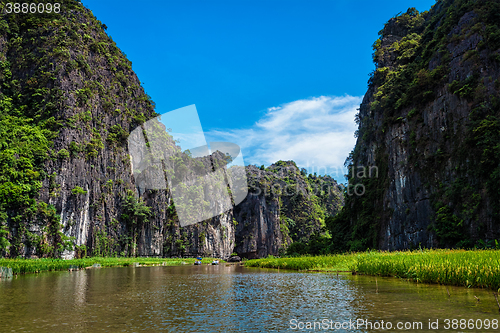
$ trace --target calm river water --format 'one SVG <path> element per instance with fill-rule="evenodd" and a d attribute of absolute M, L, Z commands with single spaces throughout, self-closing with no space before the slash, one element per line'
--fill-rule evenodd
<path fill-rule="evenodd" d="M 71 272 L 53 272 L 22 276 L 9 280 L 0 280 L 0 332 L 155 332 L 160 331 L 183 332 L 284 332 L 288 331 L 383 332 L 457 332 L 461 331 L 498 332 L 500 328 L 485 330 L 486 325 L 500 319 L 498 307 L 492 293 L 484 290 L 448 287 L 450 297 L 444 286 L 415 284 L 396 279 L 319 273 L 303 273 L 247 268 L 235 265 L 214 266 L 146 267 L 109 268 Z M 473 330 L 456 328 L 446 329 L 445 319 L 474 319 L 474 325 L 482 324 L 483 328 Z M 352 326 L 358 320 L 374 327 Z M 438 329 L 429 329 L 429 320 L 434 323 L 438 320 Z M 316 330 L 306 330 L 317 321 Z M 385 326 L 376 328 L 383 321 Z M 397 330 L 398 322 L 403 329 Z M 390 322 L 392 329 L 387 329 Z"/>

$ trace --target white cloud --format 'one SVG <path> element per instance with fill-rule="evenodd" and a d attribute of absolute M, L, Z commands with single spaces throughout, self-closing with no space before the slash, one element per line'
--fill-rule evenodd
<path fill-rule="evenodd" d="M 330 96 L 323 96 L 294 101 L 280 106 L 268 108 L 267 113 L 249 129 L 215 130 L 206 133 L 206 137 L 211 141 L 228 141 L 238 144 L 242 149 L 246 164 L 268 165 L 280 160 L 294 160 L 298 166 L 307 168 L 311 171 L 317 171 L 321 174 L 327 173 L 331 174 L 338 170 L 338 177 L 342 172 L 344 161 L 355 144 L 354 132 L 358 128 L 354 121 L 354 117 L 363 97 L 345 95 L 340 97 Z"/>

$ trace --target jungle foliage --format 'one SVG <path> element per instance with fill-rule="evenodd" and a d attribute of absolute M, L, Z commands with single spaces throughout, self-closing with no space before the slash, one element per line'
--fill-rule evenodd
<path fill-rule="evenodd" d="M 419 172 L 427 182 L 425 186 L 433 193 L 431 198 L 434 214 L 428 230 L 434 233 L 440 247 L 485 247 L 493 241 L 486 233 L 486 227 L 482 220 L 487 217 L 500 226 L 500 193 L 497 188 L 500 181 L 500 119 L 499 84 L 495 82 L 495 92 L 491 94 L 492 80 L 483 70 L 486 64 L 490 69 L 497 68 L 500 63 L 500 4 L 496 1 L 441 0 L 436 3 L 430 11 L 421 13 L 412 8 L 389 21 L 379 33 L 380 37 L 373 45 L 373 57 L 376 68 L 370 75 L 368 91 L 373 93 L 372 102 L 364 107 L 366 116 L 356 119 L 359 124 L 358 139 L 356 146 L 346 161 L 346 167 L 363 165 L 370 143 L 383 142 L 387 131 L 396 126 L 408 127 L 407 139 L 410 172 Z M 363 196 L 345 195 L 346 202 L 342 211 L 335 217 L 327 218 L 326 223 L 333 240 L 329 245 L 331 252 L 358 251 L 379 247 L 381 221 L 390 219 L 394 211 L 383 206 L 389 185 L 387 162 L 391 157 L 379 148 L 375 153 L 375 164 L 380 168 L 380 177 L 359 179 L 350 172 L 348 176 L 349 184 L 363 184 L 366 190 Z M 425 158 L 421 156 L 430 134 L 421 134 L 424 120 L 422 110 L 439 97 L 438 93 L 443 87 L 471 106 L 470 118 L 462 139 L 454 141 L 453 134 L 444 131 L 443 140 L 436 152 Z M 461 55 L 461 65 L 472 69 L 465 79 L 449 78 L 453 46 L 475 34 L 479 35 L 476 50 L 470 50 Z M 398 34 L 404 36 L 391 45 L 382 46 L 382 38 L 388 34 Z M 460 20 L 467 12 L 471 21 L 463 31 L 456 28 Z M 456 166 L 451 178 L 445 169 L 449 160 Z M 377 119 L 382 119 L 382 127 L 375 126 Z"/>
<path fill-rule="evenodd" d="M 117 124 L 106 130 L 103 120 L 106 113 L 125 117 L 127 126 L 134 128 L 154 114 L 154 104 L 147 95 L 134 93 L 142 88 L 131 80 L 131 64 L 104 31 L 103 26 L 78 0 L 60 0 L 61 13 L 47 13 L 32 15 L 1 15 L 0 20 L 0 40 L 2 44 L 0 55 L 0 256 L 59 256 L 64 249 L 73 249 L 72 240 L 65 237 L 60 224 L 60 217 L 53 206 L 40 199 L 40 193 L 46 185 L 51 197 L 59 197 L 61 189 L 55 180 L 57 174 L 47 174 L 47 164 L 63 163 L 67 160 L 82 158 L 90 162 L 99 156 L 107 144 L 112 147 L 122 145 L 130 129 Z M 71 129 L 79 132 L 80 138 L 63 147 L 55 145 L 64 129 Z M 119 106 L 124 96 L 144 107 L 135 109 Z M 87 191 L 80 186 L 70 189 L 70 194 L 79 197 L 87 196 Z M 110 72 L 114 80 L 110 87 L 105 84 L 103 65 Z M 63 79 L 79 83 L 81 87 L 69 88 L 62 85 Z M 89 110 L 103 110 L 99 115 Z M 93 235 L 105 233 L 105 229 L 98 231 Z M 43 3 L 39 0 L 33 0 L 34 4 Z"/>

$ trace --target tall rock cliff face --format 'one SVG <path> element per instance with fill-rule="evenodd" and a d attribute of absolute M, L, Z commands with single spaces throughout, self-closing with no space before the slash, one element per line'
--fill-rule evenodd
<path fill-rule="evenodd" d="M 357 143 L 348 160 L 350 167 L 349 181 L 351 185 L 362 184 L 366 192 L 362 196 L 352 195 L 347 197 L 344 211 L 329 223 L 330 231 L 349 236 L 345 240 L 337 238 L 337 248 L 357 250 L 368 248 L 399 249 L 416 247 L 489 246 L 500 237 L 500 118 L 499 80 L 500 68 L 500 4 L 496 1 L 478 1 L 446 0 L 437 2 L 430 11 L 420 14 L 414 8 L 390 20 L 380 32 L 380 39 L 374 43 L 374 61 L 376 65 L 358 115 L 359 127 Z M 368 177 L 362 171 L 369 166 L 378 166 L 379 177 Z"/>
<path fill-rule="evenodd" d="M 0 20 L 0 255 L 28 257 L 102 255 L 179 256 L 207 255 L 226 258 L 237 248 L 243 253 L 257 252 L 259 256 L 275 254 L 295 237 L 289 233 L 295 226 L 310 225 L 305 232 L 294 231 L 300 239 L 320 230 L 324 217 L 319 215 L 307 219 L 304 213 L 301 221 L 283 222 L 283 216 L 297 216 L 283 213 L 283 207 L 289 207 L 288 198 L 265 195 L 251 196 L 238 208 L 197 224 L 181 227 L 172 197 L 168 189 L 151 190 L 144 186 L 141 177 L 134 176 L 131 153 L 127 141 L 131 132 L 156 116 L 153 102 L 145 93 L 125 56 L 105 32 L 105 27 L 77 0 L 61 0 L 61 13 L 33 15 L 2 14 Z M 203 159 L 195 159 L 181 152 L 168 133 L 164 130 L 164 149 L 172 154 L 166 162 L 178 181 L 190 176 L 185 170 L 194 170 L 197 165 L 225 167 L 226 157 L 218 153 Z M 336 187 L 336 204 L 323 205 L 322 214 L 336 212 L 340 201 Z M 304 212 L 315 211 L 310 195 L 306 195 Z M 258 242 L 241 242 L 249 231 Z M 248 176 L 253 177 L 257 171 L 250 167 Z M 299 182 L 305 185 L 306 179 L 301 174 Z"/>
<path fill-rule="evenodd" d="M 307 242 L 313 234 L 321 235 L 324 231 L 326 217 L 336 214 L 341 209 L 343 202 L 343 194 L 335 180 L 328 176 L 318 177 L 311 175 L 307 178 L 305 171 L 300 171 L 293 161 L 280 161 L 263 170 L 253 166 L 247 166 L 247 175 L 249 183 L 249 193 L 245 201 L 235 207 L 233 214 L 236 222 L 236 245 L 235 250 L 239 255 L 249 258 L 263 257 L 269 254 L 274 255 L 280 255 L 293 242 Z"/>
<path fill-rule="evenodd" d="M 2 15 L 0 41 L 2 117 L 2 185 L 0 230 L 4 255 L 21 256 L 98 255 L 112 255 L 170 256 L 190 254 L 207 254 L 222 257 L 228 257 L 234 247 L 234 227 L 230 213 L 196 225 L 180 228 L 170 194 L 167 190 L 143 190 L 134 178 L 127 143 L 128 134 L 147 120 L 156 116 L 153 103 L 145 93 L 132 69 L 131 64 L 104 31 L 102 23 L 77 1 L 61 1 L 61 12 L 41 15 Z M 190 158 L 179 153 L 181 162 L 190 163 Z M 179 150 L 171 139 L 170 148 Z"/>

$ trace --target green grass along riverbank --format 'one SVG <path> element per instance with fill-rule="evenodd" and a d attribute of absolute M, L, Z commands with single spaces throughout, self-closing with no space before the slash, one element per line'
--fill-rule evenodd
<path fill-rule="evenodd" d="M 270 258 L 249 260 L 245 262 L 245 267 L 275 268 L 296 270 L 332 272 L 341 271 L 355 272 L 361 274 L 397 277 L 423 283 L 434 283 L 459 286 L 485 288 L 497 291 L 500 287 L 500 250 L 416 250 L 414 251 L 405 251 L 389 252 L 375 251 L 311 257 Z"/>
<path fill-rule="evenodd" d="M 372 275 L 397 277 L 423 283 L 434 283 L 470 287 L 488 288 L 497 291 L 500 287 L 500 250 L 417 250 L 415 251 L 387 252 L 375 251 L 324 256 L 256 259 L 245 261 L 245 267 L 275 268 L 308 271 L 332 272 L 341 271 Z M 109 257 L 103 258 L 94 257 L 90 258 L 68 260 L 56 259 L 0 259 L 0 267 L 11 267 L 14 274 L 36 273 L 46 271 L 65 270 L 75 267 L 84 268 L 99 264 L 103 267 L 132 266 L 136 263 L 142 266 L 194 264 L 195 258 L 145 258 Z M 202 263 L 207 264 L 212 263 L 213 258 L 205 258 Z"/>
<path fill-rule="evenodd" d="M 68 270 L 76 267 L 80 269 L 90 267 L 95 264 L 99 264 L 103 267 L 109 267 L 132 266 L 136 263 L 141 266 L 153 266 L 160 265 L 173 266 L 186 264 L 193 265 L 196 259 L 194 258 L 157 258 L 135 257 L 91 257 L 89 258 L 67 260 L 59 259 L 0 259 L 0 267 L 5 267 L 12 268 L 13 274 L 19 274 L 36 273 L 45 271 Z M 206 258 L 202 260 L 202 264 L 209 264 L 215 259 L 211 258 Z"/>

